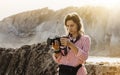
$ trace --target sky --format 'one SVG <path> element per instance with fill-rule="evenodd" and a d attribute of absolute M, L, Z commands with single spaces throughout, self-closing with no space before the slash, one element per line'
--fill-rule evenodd
<path fill-rule="evenodd" d="M 112 6 L 117 6 L 117 8 L 120 3 L 120 0 L 0 0 L 0 20 L 4 19 L 4 18 L 9 16 L 12 15 L 26 11 L 38 9 L 42 8 L 47 7 L 50 9 L 57 10 L 70 6 L 80 6 L 78 7 L 86 5 L 100 6 L 104 6 L 110 8 L 114 7 Z"/>

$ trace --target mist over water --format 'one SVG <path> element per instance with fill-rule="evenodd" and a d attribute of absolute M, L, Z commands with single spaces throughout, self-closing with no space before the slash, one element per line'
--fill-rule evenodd
<path fill-rule="evenodd" d="M 110 55 L 109 53 L 113 53 L 114 52 L 117 57 L 120 53 L 120 23 L 119 16 L 120 18 L 119 12 L 120 14 L 120 9 L 109 9 L 102 7 L 85 6 L 83 7 L 69 7 L 55 11 L 54 11 L 50 9 L 46 8 L 30 11 L 17 14 L 11 16 L 4 19 L 0 22 L 0 47 L 11 48 L 17 48 L 23 45 L 30 44 L 34 44 L 44 42 L 46 42 L 47 38 L 50 37 L 55 37 L 53 36 L 58 35 L 60 36 L 65 35 L 64 25 L 63 21 L 66 14 L 72 12 L 77 12 L 81 17 L 82 18 L 86 34 L 90 36 L 91 38 L 91 55 L 99 55 L 108 56 Z M 99 51 L 102 51 L 99 53 L 95 53 Z M 106 54 L 103 54 L 103 52 L 106 52 Z M 115 55 L 113 54 L 111 54 L 113 56 Z"/>

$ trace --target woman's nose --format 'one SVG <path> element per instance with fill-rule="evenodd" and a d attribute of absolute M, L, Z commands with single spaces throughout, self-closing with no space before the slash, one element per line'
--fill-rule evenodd
<path fill-rule="evenodd" d="M 71 27 L 68 27 L 69 32 L 71 29 Z"/>

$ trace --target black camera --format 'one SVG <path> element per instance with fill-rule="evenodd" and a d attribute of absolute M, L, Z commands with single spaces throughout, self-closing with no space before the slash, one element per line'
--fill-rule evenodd
<path fill-rule="evenodd" d="M 60 38 L 68 38 L 68 36 L 64 36 L 60 37 L 61 36 L 56 36 L 53 38 L 48 38 L 47 40 L 47 44 L 48 46 L 52 45 L 52 42 L 54 45 L 55 41 L 56 39 L 59 43 L 59 46 L 62 46 L 60 40 Z"/>
<path fill-rule="evenodd" d="M 54 45 L 56 39 L 58 41 L 60 46 L 61 46 L 60 38 L 62 37 L 57 36 L 53 38 L 48 38 L 47 41 L 47 45 L 52 45 L 52 42 Z"/>
<path fill-rule="evenodd" d="M 68 36 L 63 36 L 61 37 L 57 36 L 53 38 L 48 38 L 47 41 L 47 46 L 53 45 L 51 44 L 53 43 L 54 45 L 55 41 L 56 40 L 57 40 L 59 44 L 60 47 L 61 45 L 60 50 L 64 50 L 64 54 L 62 53 L 63 56 L 67 55 L 67 47 L 62 46 L 60 40 L 60 38 L 68 38 Z"/>

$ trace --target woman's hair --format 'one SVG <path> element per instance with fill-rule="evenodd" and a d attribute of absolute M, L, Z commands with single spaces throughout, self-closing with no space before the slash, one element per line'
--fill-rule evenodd
<path fill-rule="evenodd" d="M 73 22 L 77 24 L 77 29 L 80 34 L 84 34 L 84 30 L 82 21 L 78 14 L 74 12 L 72 13 L 70 13 L 65 16 L 64 23 L 66 27 L 66 24 L 68 20 L 72 20 Z M 66 29 L 66 31 L 67 31 L 67 30 Z"/>

